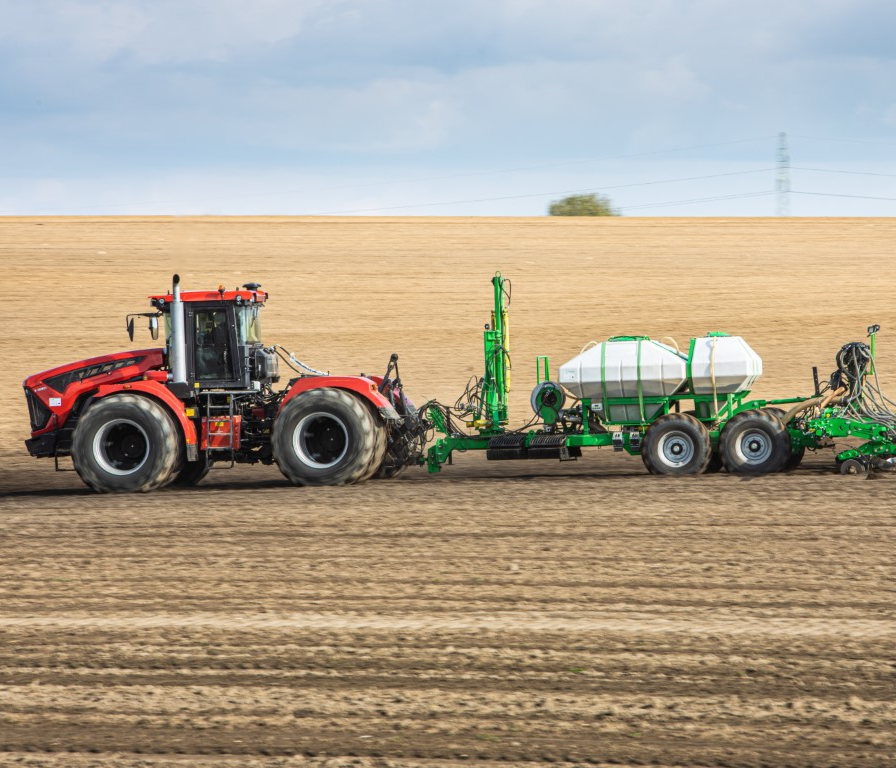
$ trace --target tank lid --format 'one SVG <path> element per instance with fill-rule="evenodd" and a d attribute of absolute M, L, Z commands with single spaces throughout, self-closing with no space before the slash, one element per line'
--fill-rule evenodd
<path fill-rule="evenodd" d="M 608 339 L 609 342 L 627 341 L 650 340 L 650 337 L 646 336 L 632 336 L 622 335 L 620 336 L 613 336 Z"/>
<path fill-rule="evenodd" d="M 706 334 L 707 337 L 727 337 L 731 335 L 727 333 L 719 331 L 711 331 Z"/>

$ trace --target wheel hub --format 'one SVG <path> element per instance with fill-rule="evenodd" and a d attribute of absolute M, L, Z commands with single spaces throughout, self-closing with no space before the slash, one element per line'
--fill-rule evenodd
<path fill-rule="evenodd" d="M 769 436 L 763 432 L 757 431 L 748 431 L 741 438 L 737 446 L 737 452 L 745 463 L 752 464 L 762 464 L 770 459 L 774 449 L 773 444 Z"/>
<path fill-rule="evenodd" d="M 293 434 L 293 444 L 297 455 L 308 465 L 316 469 L 324 469 L 334 466 L 346 455 L 349 445 L 348 431 L 343 421 L 333 414 L 320 412 L 307 415 L 300 420 Z"/>
<path fill-rule="evenodd" d="M 659 448 L 659 453 L 664 463 L 672 467 L 680 467 L 689 463 L 692 459 L 695 453 L 695 446 L 689 436 L 683 432 L 677 431 L 672 431 L 661 437 Z"/>
<path fill-rule="evenodd" d="M 138 471 L 146 462 L 149 456 L 149 439 L 143 428 L 131 419 L 115 419 L 104 424 L 96 433 L 93 443 L 94 456 L 101 467 L 110 474 L 119 475 L 128 475 Z"/>

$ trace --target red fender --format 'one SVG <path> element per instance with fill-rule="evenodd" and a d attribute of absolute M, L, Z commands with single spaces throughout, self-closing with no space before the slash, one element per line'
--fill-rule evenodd
<path fill-rule="evenodd" d="M 122 392 L 138 392 L 150 396 L 168 406 L 172 414 L 180 424 L 185 438 L 185 442 L 188 446 L 198 444 L 195 424 L 186 417 L 184 402 L 179 399 L 165 386 L 155 380 L 143 380 L 113 385 L 103 385 L 98 388 L 95 399 Z"/>
<path fill-rule="evenodd" d="M 314 376 L 299 379 L 288 391 L 281 404 L 281 410 L 286 403 L 300 393 L 315 389 L 332 388 L 337 388 L 354 392 L 368 401 L 380 414 L 384 419 L 396 419 L 400 417 L 388 400 L 378 391 L 376 382 L 371 378 L 359 376 Z"/>

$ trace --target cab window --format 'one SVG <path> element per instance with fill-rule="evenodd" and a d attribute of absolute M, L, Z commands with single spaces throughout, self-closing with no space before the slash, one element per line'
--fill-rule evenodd
<path fill-rule="evenodd" d="M 194 313 L 195 367 L 195 376 L 198 381 L 209 380 L 227 380 L 232 378 L 230 351 L 230 333 L 226 311 L 222 309 L 196 309 Z"/>

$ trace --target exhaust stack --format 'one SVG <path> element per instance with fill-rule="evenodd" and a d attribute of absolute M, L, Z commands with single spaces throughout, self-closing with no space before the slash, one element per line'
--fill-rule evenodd
<path fill-rule="evenodd" d="M 173 298 L 170 309 L 171 326 L 169 372 L 168 380 L 173 384 L 187 384 L 186 363 L 186 351 L 184 307 L 181 297 L 179 274 L 174 274 L 173 279 Z"/>

